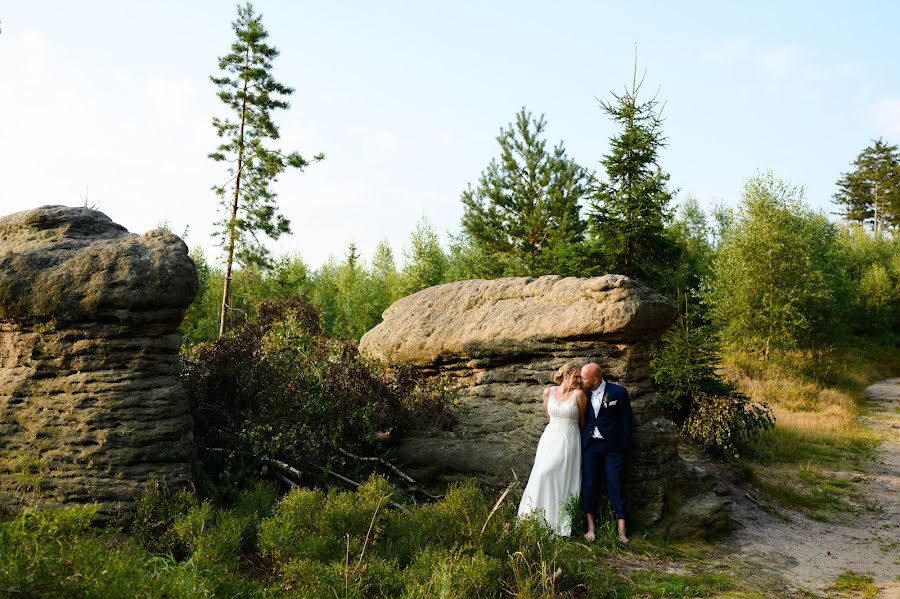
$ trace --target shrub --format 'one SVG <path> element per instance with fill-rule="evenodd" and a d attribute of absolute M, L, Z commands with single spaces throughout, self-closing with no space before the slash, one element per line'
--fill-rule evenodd
<path fill-rule="evenodd" d="M 839 244 L 837 227 L 823 215 L 812 212 L 804 202 L 803 191 L 766 173 L 753 178 L 747 182 L 742 200 L 713 258 L 711 275 L 705 282 L 705 301 L 709 307 L 712 320 L 718 325 L 726 341 L 768 355 L 770 350 L 809 347 L 824 339 L 833 337 L 836 330 L 843 325 L 843 313 L 846 306 L 843 271 L 845 259 Z"/>
<path fill-rule="evenodd" d="M 378 453 L 379 447 L 373 440 L 375 432 L 405 426 L 420 418 L 447 422 L 450 417 L 447 389 L 434 384 L 419 386 L 414 370 L 389 371 L 362 358 L 353 344 L 328 338 L 322 334 L 319 311 L 303 297 L 296 297 L 278 303 L 266 302 L 260 305 L 256 322 L 247 325 L 233 335 L 191 348 L 184 357 L 183 380 L 195 421 L 194 434 L 200 448 L 220 448 L 228 451 L 202 453 L 205 465 L 222 488 L 239 487 L 251 471 L 254 459 L 278 458 L 316 473 L 320 467 L 337 462 L 360 473 L 365 470 L 357 463 L 345 464 L 335 447 L 358 453 Z"/>
<path fill-rule="evenodd" d="M 152 553 L 173 555 L 177 557 L 185 555 L 187 551 L 183 541 L 173 528 L 175 520 L 188 514 L 191 510 L 199 507 L 199 503 L 195 495 L 188 491 L 172 492 L 163 482 L 150 480 L 136 503 L 134 517 L 131 525 L 130 534 L 134 541 Z"/>
<path fill-rule="evenodd" d="M 756 404 L 734 384 L 721 377 L 716 370 L 720 357 L 716 335 L 707 327 L 690 328 L 683 319 L 670 329 L 653 352 L 651 363 L 651 376 L 659 397 L 669 414 L 687 437 L 715 451 L 735 456 L 739 449 L 753 441 L 760 432 L 774 426 L 774 418 L 767 404 Z"/>

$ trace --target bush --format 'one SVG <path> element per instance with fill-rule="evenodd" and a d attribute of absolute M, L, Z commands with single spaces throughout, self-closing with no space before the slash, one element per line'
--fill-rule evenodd
<path fill-rule="evenodd" d="M 770 351 L 810 347 L 825 339 L 832 338 L 843 326 L 848 294 L 844 282 L 844 257 L 840 247 L 837 227 L 823 215 L 814 213 L 805 205 L 802 189 L 778 180 L 770 172 L 747 181 L 743 198 L 713 259 L 711 276 L 705 281 L 705 301 L 709 307 L 712 320 L 718 325 L 726 341 L 768 355 Z"/>
<path fill-rule="evenodd" d="M 338 463 L 359 473 L 364 470 L 357 463 L 344 464 L 335 447 L 356 453 L 372 453 L 380 450 L 373 440 L 375 432 L 403 427 L 420 418 L 449 422 L 449 389 L 419 384 L 414 370 L 389 371 L 362 358 L 352 343 L 330 339 L 322 334 L 320 311 L 301 296 L 278 303 L 264 302 L 259 308 L 257 321 L 212 343 L 197 345 L 186 352 L 183 363 L 183 380 L 193 414 L 195 439 L 200 448 L 217 448 L 221 451 L 201 454 L 216 483 L 225 488 L 240 487 L 257 459 L 277 458 L 316 473 L 319 467 Z"/>
<path fill-rule="evenodd" d="M 752 442 L 760 432 L 774 426 L 774 418 L 767 404 L 756 404 L 734 384 L 721 377 L 716 370 L 721 358 L 715 333 L 707 327 L 691 328 L 682 320 L 668 331 L 654 350 L 651 362 L 651 376 L 659 397 L 671 418 L 679 425 L 682 433 L 696 442 L 717 452 L 736 456 L 740 448 Z"/>

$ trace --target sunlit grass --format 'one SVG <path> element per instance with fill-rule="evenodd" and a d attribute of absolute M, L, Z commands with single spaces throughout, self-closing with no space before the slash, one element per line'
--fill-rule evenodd
<path fill-rule="evenodd" d="M 900 358 L 894 349 L 867 344 L 860 347 L 779 354 L 765 360 L 738 352 L 726 355 L 725 374 L 737 382 L 755 401 L 764 402 L 771 407 L 776 419 L 775 428 L 762 432 L 741 461 L 745 470 L 749 471 L 760 491 L 778 503 L 799 510 L 816 519 L 826 519 L 833 515 L 859 509 L 858 478 L 848 473 L 864 471 L 882 439 L 880 435 L 862 426 L 857 418 L 864 412 L 864 390 L 867 385 L 900 373 Z"/>
<path fill-rule="evenodd" d="M 875 586 L 873 577 L 866 574 L 859 574 L 852 571 L 848 571 L 841 574 L 830 588 L 832 590 L 843 596 L 860 596 L 866 599 L 870 599 L 878 596 L 878 588 Z"/>

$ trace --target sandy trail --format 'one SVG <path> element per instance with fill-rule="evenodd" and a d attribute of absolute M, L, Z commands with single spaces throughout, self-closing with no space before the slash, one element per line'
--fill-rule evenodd
<path fill-rule="evenodd" d="M 871 575 L 880 589 L 878 599 L 900 599 L 900 377 L 880 382 L 866 389 L 867 407 L 861 421 L 864 426 L 882 433 L 885 439 L 878 448 L 860 486 L 864 498 L 857 517 L 848 514 L 845 522 L 817 522 L 791 510 L 777 509 L 790 518 L 789 523 L 768 512 L 736 489 L 732 495 L 731 514 L 741 527 L 727 541 L 728 561 L 750 579 L 767 579 L 767 587 L 775 587 L 776 596 L 790 595 L 807 590 L 827 595 L 827 589 L 840 574 L 850 570 Z M 847 473 L 849 478 L 859 473 Z"/>

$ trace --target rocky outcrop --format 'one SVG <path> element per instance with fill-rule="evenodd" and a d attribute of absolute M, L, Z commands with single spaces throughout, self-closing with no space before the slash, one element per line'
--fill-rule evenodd
<path fill-rule="evenodd" d="M 165 231 L 152 231 L 138 237 L 99 212 L 84 208 L 46 206 L 0 218 L 0 511 L 14 511 L 27 506 L 52 507 L 69 504 L 96 503 L 101 521 L 128 518 L 135 495 L 148 479 L 163 479 L 175 488 L 191 482 L 191 421 L 186 397 L 178 377 L 179 323 L 197 291 L 197 273 L 181 239 Z"/>
<path fill-rule="evenodd" d="M 598 362 L 608 378 L 629 389 L 635 412 L 634 448 L 627 479 L 632 512 L 641 521 L 652 524 L 662 517 L 671 481 L 680 475 L 674 424 L 664 418 L 650 384 L 648 344 L 659 337 L 676 317 L 676 308 L 665 298 L 625 276 L 610 275 L 591 279 L 548 277 L 465 281 L 432 287 L 400 300 L 384 311 L 384 321 L 361 338 L 360 349 L 364 354 L 388 364 L 415 364 L 430 376 L 451 376 L 459 383 L 457 421 L 450 431 L 419 429 L 403 439 L 398 450 L 401 458 L 421 476 L 442 479 L 471 475 L 500 488 L 514 477 L 528 478 L 538 439 L 546 423 L 541 404 L 542 388 L 551 383 L 554 371 L 565 362 Z"/>

